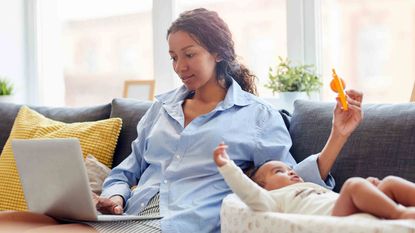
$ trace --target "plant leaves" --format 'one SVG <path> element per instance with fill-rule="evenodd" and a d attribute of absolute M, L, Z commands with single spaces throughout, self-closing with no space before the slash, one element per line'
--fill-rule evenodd
<path fill-rule="evenodd" d="M 309 64 L 299 65 L 297 66 L 291 65 L 291 61 L 287 58 L 283 59 L 283 58 L 279 56 L 279 64 L 274 68 L 270 67 L 268 74 L 269 78 L 268 83 L 264 86 L 272 90 L 273 95 L 278 92 L 296 92 L 294 91 L 306 92 L 309 96 L 312 91 L 317 91 L 321 88 L 322 84 L 319 77 L 315 72 L 315 66 Z"/>

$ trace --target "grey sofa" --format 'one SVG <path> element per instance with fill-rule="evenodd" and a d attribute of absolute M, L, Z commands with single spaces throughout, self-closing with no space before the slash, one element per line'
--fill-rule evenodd
<path fill-rule="evenodd" d="M 372 176 L 382 178 L 388 175 L 397 175 L 415 182 L 415 103 L 406 103 L 402 104 L 366 104 L 363 106 L 364 118 L 360 125 L 351 136 L 345 145 L 337 159 L 332 170 L 336 183 L 335 191 L 339 191 L 344 182 L 348 177 L 355 176 L 365 177 Z M 293 143 L 291 151 L 297 161 L 301 161 L 309 155 L 321 151 L 330 133 L 332 117 L 332 111 L 334 107 L 334 103 L 329 103 L 305 101 L 296 101 L 294 105 L 294 110 L 289 129 Z"/>
<path fill-rule="evenodd" d="M 353 176 L 375 176 L 382 178 L 388 175 L 397 175 L 415 182 L 415 104 L 368 104 L 363 107 L 365 117 L 361 124 L 351 136 L 339 155 L 331 173 L 336 181 L 335 191 L 339 191 L 346 178 Z M 221 233 L 248 232 L 264 233 L 268 232 L 291 233 L 330 233 L 334 232 L 351 233 L 400 233 L 415 232 L 415 220 L 380 220 L 368 214 L 361 213 L 346 217 L 317 216 L 271 212 L 257 212 L 248 208 L 235 194 L 230 194 L 223 201 L 221 211 Z M 294 112 L 288 125 L 293 144 L 290 151 L 298 162 L 310 155 L 321 151 L 330 133 L 334 103 L 327 103 L 304 101 L 297 101 L 294 105 Z"/>
<path fill-rule="evenodd" d="M 111 103 L 103 105 L 88 107 L 73 108 L 63 107 L 46 107 L 28 106 L 51 119 L 68 123 L 76 122 L 95 121 L 105 119 L 112 117 L 120 117 L 123 121 L 122 129 L 118 141 L 115 151 L 113 161 L 113 166 L 117 165 L 126 157 L 131 153 L 131 142 L 137 137 L 136 127 L 138 122 L 151 105 L 151 102 L 138 101 L 131 99 L 114 99 Z M 11 131 L 15 118 L 21 106 L 19 105 L 8 103 L 0 103 L 0 150 L 1 152 Z"/>
<path fill-rule="evenodd" d="M 352 135 L 341 152 L 332 170 L 332 174 L 336 181 L 335 191 L 340 190 L 341 186 L 348 177 L 355 176 L 376 176 L 382 178 L 388 175 L 398 175 L 415 182 L 415 104 L 409 104 L 371 104 L 364 105 L 364 120 Z M 385 232 L 390 233 L 415 231 L 415 221 L 397 221 L 381 222 L 368 219 L 361 219 L 357 221 L 344 218 L 313 216 L 305 216 L 276 213 L 256 213 L 250 210 L 232 194 L 224 199 L 221 212 L 221 231 L 225 233 L 230 232 L 317 232 L 348 232 L 352 233 L 363 232 Z M 114 117 L 119 117 L 123 119 L 123 126 L 114 155 L 113 166 L 118 165 L 131 151 L 131 143 L 136 137 L 136 125 L 152 103 L 126 99 L 114 99 L 111 103 L 94 107 L 72 108 L 31 107 L 48 118 L 69 123 L 73 122 L 94 121 Z M 297 101 L 292 116 L 280 110 L 293 141 L 291 152 L 298 162 L 309 155 L 320 152 L 329 135 L 331 126 L 333 103 Z M 2 150 L 11 130 L 20 105 L 0 103 L 0 150 Z"/>
<path fill-rule="evenodd" d="M 349 139 L 338 158 L 332 171 L 337 184 L 335 190 L 339 190 L 344 181 L 350 176 L 376 176 L 382 178 L 388 175 L 398 175 L 415 182 L 415 103 L 405 104 L 364 104 L 364 120 Z M 98 106 L 77 108 L 31 107 L 35 110 L 52 119 L 69 123 L 73 122 L 92 121 L 104 119 L 111 117 L 119 117 L 123 119 L 123 125 L 114 156 L 113 166 L 118 165 L 131 151 L 130 143 L 136 138 L 136 126 L 138 122 L 152 103 L 128 99 L 114 99 L 111 103 Z M 302 101 L 296 101 L 292 117 L 282 113 L 292 138 L 293 143 L 291 152 L 298 162 L 310 155 L 321 151 L 329 135 L 331 126 L 333 103 Z M 14 120 L 21 105 L 6 103 L 0 103 L 0 150 L 2 150 L 11 130 Z"/>

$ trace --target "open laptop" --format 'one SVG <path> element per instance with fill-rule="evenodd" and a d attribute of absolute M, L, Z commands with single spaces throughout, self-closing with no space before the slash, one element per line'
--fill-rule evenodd
<path fill-rule="evenodd" d="M 66 139 L 16 139 L 12 141 L 12 146 L 25 197 L 29 210 L 33 212 L 44 214 L 60 219 L 76 221 L 116 221 L 156 219 L 161 217 L 153 217 L 129 215 L 103 215 L 98 213 L 92 199 L 92 192 L 89 185 L 79 140 L 74 138 L 68 138 Z"/>

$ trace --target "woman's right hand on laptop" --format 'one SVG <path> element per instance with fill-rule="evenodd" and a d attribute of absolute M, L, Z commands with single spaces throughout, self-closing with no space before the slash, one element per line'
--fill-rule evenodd
<path fill-rule="evenodd" d="M 109 198 L 102 197 L 97 195 L 93 192 L 93 199 L 96 206 L 96 208 L 100 213 L 105 214 L 115 214 L 119 215 L 123 214 L 123 203 L 124 201 L 122 197 L 118 195 L 113 196 Z"/>

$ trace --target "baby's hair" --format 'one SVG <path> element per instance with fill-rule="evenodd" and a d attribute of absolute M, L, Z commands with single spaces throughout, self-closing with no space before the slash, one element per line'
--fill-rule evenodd
<path fill-rule="evenodd" d="M 260 167 L 255 167 L 254 165 L 250 167 L 245 171 L 245 173 L 250 179 L 254 179 L 253 178 L 256 174 L 259 168 Z"/>
<path fill-rule="evenodd" d="M 252 180 L 256 183 L 261 187 L 264 188 L 265 185 L 264 178 L 263 176 L 259 176 L 257 173 L 257 172 L 261 166 L 267 162 L 269 161 L 266 161 L 264 162 L 258 166 L 257 167 L 253 164 L 245 170 L 245 174 Z"/>

